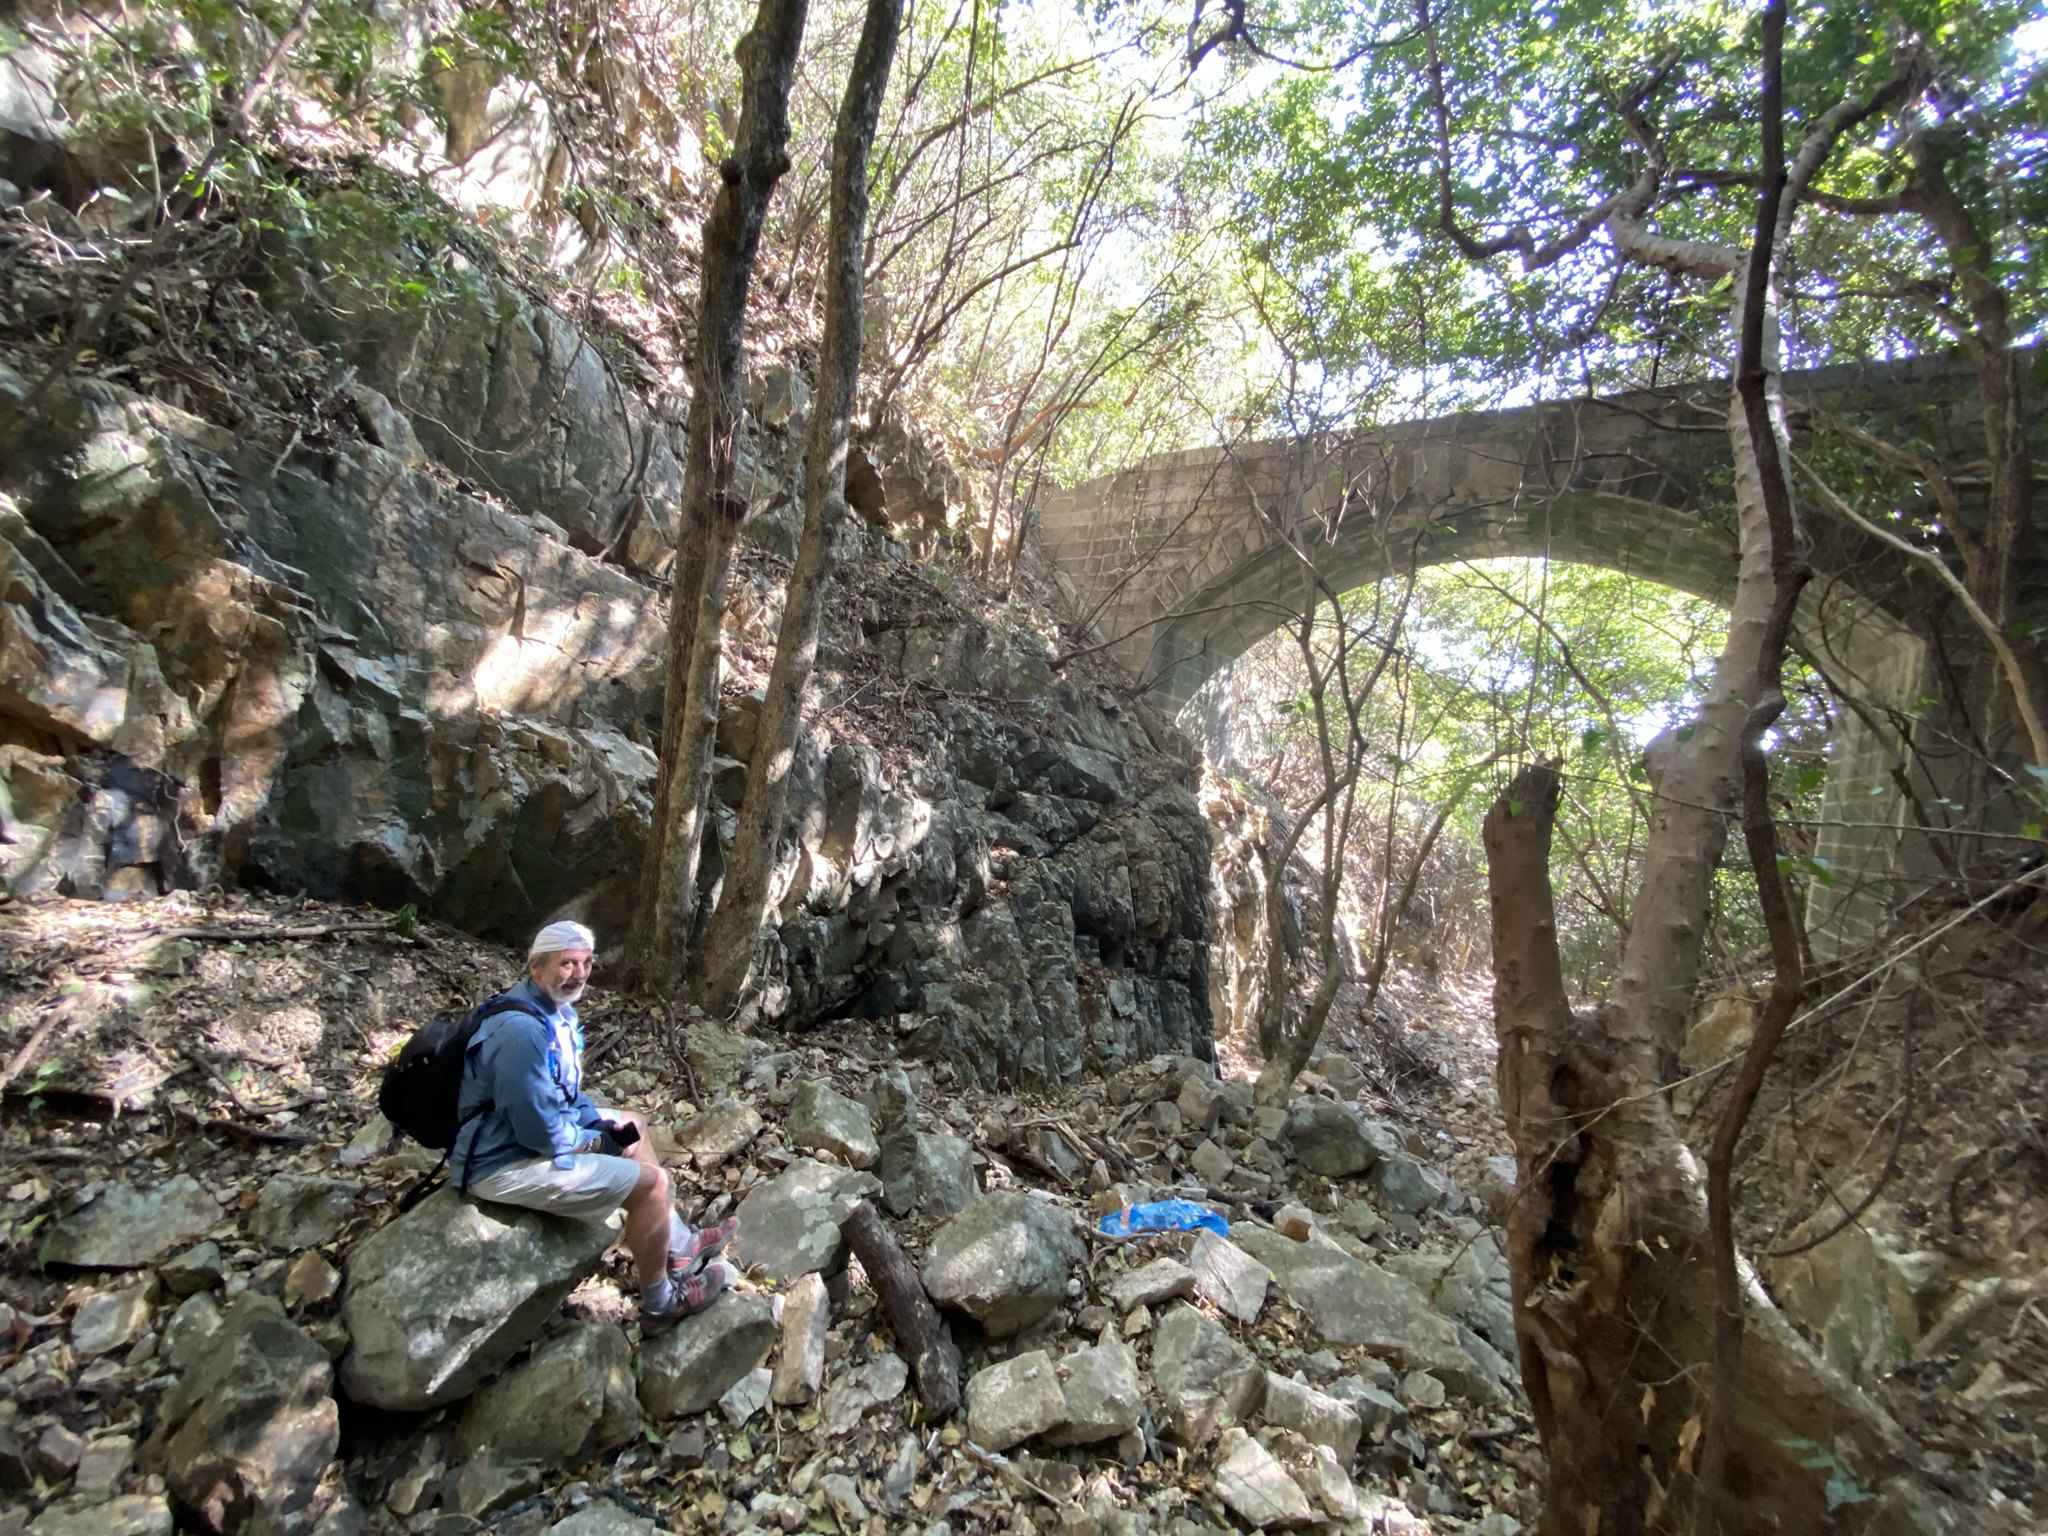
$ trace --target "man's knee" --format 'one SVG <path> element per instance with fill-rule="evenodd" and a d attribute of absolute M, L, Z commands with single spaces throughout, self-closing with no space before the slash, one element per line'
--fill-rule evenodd
<path fill-rule="evenodd" d="M 667 1200 L 669 1193 L 669 1179 L 667 1173 L 658 1163 L 643 1161 L 630 1203 L 637 1204 L 652 1199 Z"/>

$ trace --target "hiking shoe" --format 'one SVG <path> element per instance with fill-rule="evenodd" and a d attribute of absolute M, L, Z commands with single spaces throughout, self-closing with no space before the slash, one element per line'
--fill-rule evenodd
<path fill-rule="evenodd" d="M 737 1271 L 725 1262 L 713 1261 L 681 1278 L 672 1279 L 669 1305 L 659 1310 L 643 1308 L 640 1318 L 643 1338 L 650 1338 L 666 1331 L 683 1318 L 704 1310 L 738 1277 Z"/>
<path fill-rule="evenodd" d="M 706 1261 L 719 1254 L 737 1231 L 738 1222 L 736 1216 L 711 1227 L 697 1229 L 683 1250 L 671 1253 L 668 1260 L 668 1273 L 672 1282 L 680 1284 L 684 1278 L 703 1267 Z"/>

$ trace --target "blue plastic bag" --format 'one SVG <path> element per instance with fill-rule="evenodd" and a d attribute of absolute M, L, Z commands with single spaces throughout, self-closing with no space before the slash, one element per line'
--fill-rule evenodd
<path fill-rule="evenodd" d="M 1124 1207 L 1101 1218 L 1098 1230 L 1109 1236 L 1126 1236 L 1138 1232 L 1206 1229 L 1222 1236 L 1228 1236 L 1228 1225 L 1223 1216 L 1208 1207 L 1184 1199 L 1169 1199 Z"/>

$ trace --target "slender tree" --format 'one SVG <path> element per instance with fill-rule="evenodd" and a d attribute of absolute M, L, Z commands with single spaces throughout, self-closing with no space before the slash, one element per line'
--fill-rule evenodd
<path fill-rule="evenodd" d="M 671 590 L 661 754 L 651 833 L 642 871 L 642 899 L 633 956 L 642 978 L 664 992 L 675 989 L 683 975 L 697 910 L 697 867 L 707 811 L 719 700 L 721 635 L 732 551 L 748 508 L 735 489 L 735 447 L 741 404 L 741 373 L 746 303 L 769 197 L 789 166 L 787 100 L 805 23 L 808 0 L 762 0 L 753 25 L 737 45 L 743 98 L 733 152 L 720 165 L 721 188 L 705 221 L 678 548 Z"/>
<path fill-rule="evenodd" d="M 805 516 L 723 886 L 692 964 L 694 1002 L 716 1016 L 731 1011 L 749 974 L 783 829 L 787 784 L 801 727 L 804 697 L 814 668 L 824 598 L 833 577 L 833 542 L 844 517 L 847 450 L 862 348 L 865 229 L 868 199 L 868 162 L 900 25 L 903 0 L 870 0 L 834 135 L 823 340 L 805 459 Z"/>

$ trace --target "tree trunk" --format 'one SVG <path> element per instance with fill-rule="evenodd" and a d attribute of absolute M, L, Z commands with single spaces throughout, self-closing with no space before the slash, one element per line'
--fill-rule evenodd
<path fill-rule="evenodd" d="M 805 517 L 723 887 L 696 956 L 694 1000 L 714 1017 L 731 1012 L 749 975 L 783 826 L 787 784 L 802 723 L 802 705 L 813 672 L 824 596 L 832 577 L 832 546 L 844 515 L 847 447 L 859 375 L 863 322 L 863 252 L 868 201 L 867 166 L 902 16 L 902 0 L 870 0 L 835 131 L 823 341 L 805 459 Z"/>
<path fill-rule="evenodd" d="M 1709 1224 L 1699 1167 L 1682 1136 L 1667 1095 L 1697 974 L 1712 878 L 1741 789 L 1741 746 L 1778 595 L 1764 483 L 1766 454 L 1784 464 L 1783 424 L 1777 408 L 1775 336 L 1763 342 L 1772 420 L 1759 435 L 1737 396 L 1729 409 L 1742 563 L 1726 642 L 1696 721 L 1653 742 L 1651 826 L 1634 921 L 1612 994 L 1593 1016 L 1577 1017 L 1566 1004 L 1547 863 L 1559 781 L 1550 763 L 1519 773 L 1484 819 L 1494 942 L 1496 1027 L 1502 1107 L 1517 1153 L 1520 1189 L 1507 1229 L 1519 1351 L 1526 1387 L 1547 1449 L 1544 1536 L 1631 1536 L 1684 1529 L 1695 1501 L 1694 1467 L 1718 1325 Z M 1918 1500 L 1897 1426 L 1802 1343 L 1744 1268 L 1746 1346 L 1735 1386 L 1735 1422 L 1727 1439 L 1728 1507 L 1724 1532 L 1898 1530 Z M 1829 1471 L 1793 1442 L 1818 1444 L 1877 1499 L 1831 1513 L 1825 1502 Z"/>
<path fill-rule="evenodd" d="M 1491 807 L 1484 824 L 1494 925 L 1495 1007 L 1500 1098 L 1517 1151 L 1520 1181 L 1507 1232 L 1521 1370 L 1547 1454 L 1543 1536 L 1624 1536 L 1685 1530 L 1694 1494 L 1691 1475 L 1718 1320 L 1701 1179 L 1658 1078 L 1641 1073 L 1644 1052 L 1618 1049 L 1612 1008 L 1579 1017 L 1565 1003 L 1547 858 L 1560 781 L 1552 763 L 1523 769 Z M 1746 1333 L 1729 1454 L 1729 1532 L 1905 1531 L 1915 1508 L 1929 1509 L 1909 1476 L 1909 1447 L 1884 1412 L 1805 1346 L 1745 1268 Z M 1827 1507 L 1828 1466 L 1810 1467 L 1816 1445 L 1875 1498 L 1832 1512 Z"/>
<path fill-rule="evenodd" d="M 640 922 L 633 949 L 641 977 L 665 992 L 679 983 L 696 913 L 696 875 L 709 795 L 712 750 L 717 722 L 721 631 L 732 549 L 748 509 L 734 492 L 735 440 L 741 408 L 741 368 L 746 303 L 768 199 L 788 166 L 787 98 L 806 17 L 807 0 L 762 0 L 753 25 L 735 49 L 742 73 L 742 108 L 734 153 L 719 167 L 723 184 L 706 219 L 675 577 L 671 590 L 660 773 L 641 886 Z"/>

